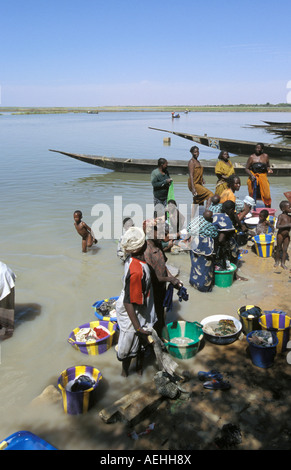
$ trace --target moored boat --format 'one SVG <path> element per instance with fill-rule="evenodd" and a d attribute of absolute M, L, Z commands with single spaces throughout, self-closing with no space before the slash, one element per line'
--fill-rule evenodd
<path fill-rule="evenodd" d="M 244 156 L 248 156 L 254 153 L 255 147 L 258 142 L 245 141 L 223 138 L 215 137 L 211 137 L 206 134 L 202 135 L 199 135 L 184 133 L 149 127 L 150 129 L 165 132 L 170 133 L 189 140 L 214 149 L 220 150 L 224 150 L 236 155 Z M 265 151 L 271 158 L 291 160 L 291 145 L 278 145 L 274 144 L 264 143 Z"/>
<path fill-rule="evenodd" d="M 111 158 L 103 156 L 79 154 L 50 149 L 50 151 L 58 153 L 81 161 L 90 164 L 100 167 L 118 172 L 127 173 L 139 173 L 148 174 L 152 171 L 157 168 L 157 160 L 153 159 L 123 158 Z M 168 160 L 169 173 L 172 175 L 188 175 L 188 160 Z M 270 176 L 291 176 L 291 164 L 272 164 L 271 167 L 273 172 Z M 204 169 L 204 174 L 209 175 L 215 175 L 215 171 L 216 161 L 200 161 Z M 235 172 L 238 176 L 247 176 L 245 170 L 245 165 L 235 162 L 234 164 Z"/>

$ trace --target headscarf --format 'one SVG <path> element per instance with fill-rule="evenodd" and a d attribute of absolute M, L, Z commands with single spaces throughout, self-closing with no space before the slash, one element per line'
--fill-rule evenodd
<path fill-rule="evenodd" d="M 125 253 L 132 254 L 136 253 L 137 252 L 142 248 L 145 243 L 145 234 L 143 230 L 141 228 L 133 226 L 128 229 L 124 234 L 121 239 L 120 244 Z"/>

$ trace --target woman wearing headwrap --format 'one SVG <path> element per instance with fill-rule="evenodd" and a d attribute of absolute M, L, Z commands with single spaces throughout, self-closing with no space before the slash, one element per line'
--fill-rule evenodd
<path fill-rule="evenodd" d="M 120 330 L 119 335 L 117 356 L 118 360 L 122 361 L 122 375 L 127 377 L 132 358 L 136 358 L 136 372 L 142 374 L 143 358 L 145 348 L 148 343 L 148 336 L 157 319 L 154 305 L 154 301 L 151 280 L 150 270 L 144 258 L 144 253 L 146 246 L 145 234 L 143 230 L 137 227 L 131 227 L 125 233 L 120 241 L 122 249 L 129 255 L 125 262 L 123 284 L 123 288 L 116 305 L 117 320 Z"/>

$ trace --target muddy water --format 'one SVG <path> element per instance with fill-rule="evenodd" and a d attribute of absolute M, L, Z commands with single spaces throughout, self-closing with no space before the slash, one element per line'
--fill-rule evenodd
<path fill-rule="evenodd" d="M 115 214 L 114 196 L 122 197 L 123 215 L 128 215 L 129 203 L 138 203 L 145 210 L 146 204 L 153 201 L 148 175 L 120 175 L 100 170 L 48 153 L 47 149 L 52 147 L 53 133 L 48 132 L 41 119 L 36 129 L 27 117 L 18 130 L 18 145 L 11 137 L 6 143 L 1 189 L 2 206 L 1 250 L 0 257 L 16 274 L 16 312 L 15 331 L 13 337 L 1 343 L 0 386 L 0 411 L 1 415 L 0 440 L 19 430 L 26 429 L 39 435 L 61 449 L 101 449 L 112 448 L 112 435 L 99 424 L 98 411 L 130 391 L 136 386 L 151 379 L 156 371 L 154 364 L 148 366 L 143 377 L 139 378 L 133 372 L 126 380 L 120 377 L 121 368 L 113 348 L 101 356 L 85 356 L 71 347 L 66 340 L 75 327 L 95 319 L 93 304 L 96 300 L 119 295 L 124 267 L 116 255 L 117 239 L 100 240 L 98 245 L 85 254 L 81 253 L 81 240 L 73 226 L 73 210 L 82 209 L 85 221 L 91 226 L 96 223 L 97 215 L 91 215 L 92 207 L 101 202 L 110 208 L 112 222 L 121 213 Z M 180 269 L 180 278 L 188 290 L 190 297 L 188 302 L 180 303 L 174 295 L 174 308 L 167 318 L 167 322 L 179 319 L 201 321 L 205 316 L 222 313 L 235 316 L 238 308 L 247 304 L 258 304 L 267 309 L 278 308 L 269 301 L 274 289 L 284 289 L 287 284 L 279 281 L 266 281 L 266 274 L 273 268 L 269 260 L 259 260 L 249 252 L 243 259 L 241 274 L 249 278 L 249 282 L 237 282 L 229 289 L 216 289 L 210 294 L 199 293 L 189 286 L 190 259 L 186 254 L 168 255 L 169 263 Z M 40 410 L 29 407 L 30 402 L 50 384 L 56 385 L 60 373 L 68 367 L 85 364 L 92 365 L 101 371 L 103 378 L 97 406 L 87 415 L 75 417 L 65 415 L 61 406 L 43 406 Z M 273 207 L 277 209 L 284 191 L 291 189 L 290 178 L 272 178 Z M 191 200 L 185 177 L 175 177 L 175 193 L 177 201 L 182 204 L 190 204 Z M 184 369 L 195 367 L 195 359 L 182 363 Z M 208 188 L 215 189 L 215 177 L 207 177 Z M 239 197 L 243 198 L 247 193 L 243 178 Z M 68 142 L 63 142 L 55 127 L 58 143 L 64 147 Z M 44 137 L 33 144 L 37 131 Z M 23 124 L 30 131 L 25 134 Z M 7 134 L 12 124 L 8 123 Z M 284 282 L 289 280 L 284 273 Z"/>

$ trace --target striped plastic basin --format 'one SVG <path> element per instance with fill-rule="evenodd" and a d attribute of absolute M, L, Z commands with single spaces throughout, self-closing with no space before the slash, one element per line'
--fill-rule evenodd
<path fill-rule="evenodd" d="M 273 253 L 275 238 L 273 234 L 261 234 L 253 237 L 256 252 L 259 257 L 266 258 L 271 257 Z"/>
<path fill-rule="evenodd" d="M 117 324 L 109 321 L 91 321 L 80 326 L 76 328 L 71 332 L 69 336 L 68 341 L 74 348 L 87 355 L 99 355 L 104 353 L 111 348 L 113 341 L 113 337 L 115 333 L 117 328 Z M 76 340 L 76 335 L 80 329 L 87 328 L 91 328 L 93 329 L 99 326 L 103 326 L 109 330 L 110 334 L 103 338 L 92 342 L 80 342 Z"/>
<path fill-rule="evenodd" d="M 96 400 L 96 390 L 102 377 L 101 372 L 97 369 L 90 366 L 76 366 L 67 369 L 62 372 L 58 379 L 58 387 L 62 394 L 63 407 L 66 414 L 73 414 L 73 415 L 85 413 L 93 406 Z M 93 379 L 95 382 L 94 386 L 86 390 L 72 392 L 68 386 L 69 383 L 81 375 L 86 375 Z"/>

